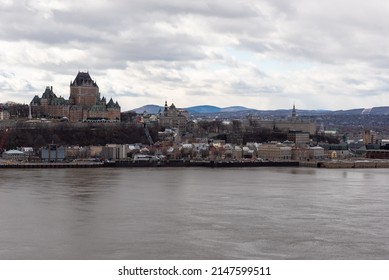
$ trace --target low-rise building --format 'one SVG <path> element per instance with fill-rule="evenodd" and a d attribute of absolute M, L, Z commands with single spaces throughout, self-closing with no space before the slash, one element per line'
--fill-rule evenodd
<path fill-rule="evenodd" d="M 0 112 L 0 120 L 9 120 L 10 118 L 10 114 L 7 110 L 3 110 L 1 111 Z"/>
<path fill-rule="evenodd" d="M 59 162 L 64 160 L 65 158 L 65 147 L 56 145 L 57 144 L 50 144 L 45 147 L 42 147 L 40 150 L 40 156 L 43 161 L 50 162 Z"/>
<path fill-rule="evenodd" d="M 129 146 L 127 145 L 115 144 L 107 144 L 106 146 L 102 148 L 101 156 L 105 159 L 112 160 L 123 160 L 128 158 L 129 148 Z"/>
<path fill-rule="evenodd" d="M 282 161 L 283 160 L 291 160 L 292 158 L 292 147 L 280 143 L 272 142 L 270 143 L 265 143 L 260 146 L 258 152 L 258 156 L 263 159 L 266 160 Z"/>
<path fill-rule="evenodd" d="M 367 150 L 366 155 L 367 158 L 376 159 L 389 159 L 389 150 L 385 150 L 382 149 L 378 150 Z"/>
<path fill-rule="evenodd" d="M 309 159 L 318 160 L 324 159 L 325 155 L 324 152 L 324 148 L 317 146 L 313 147 L 309 147 Z"/>
<path fill-rule="evenodd" d="M 17 150 L 9 150 L 4 152 L 3 151 L 2 158 L 8 160 L 13 160 L 22 161 L 28 158 L 28 155 L 25 153 L 21 151 Z"/>

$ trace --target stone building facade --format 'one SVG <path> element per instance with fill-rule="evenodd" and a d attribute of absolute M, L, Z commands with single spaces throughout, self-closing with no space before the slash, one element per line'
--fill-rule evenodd
<path fill-rule="evenodd" d="M 251 126 L 272 130 L 276 130 L 284 132 L 294 131 L 298 131 L 307 132 L 311 135 L 314 135 L 316 132 L 316 121 L 311 118 L 303 118 L 298 116 L 296 110 L 295 105 L 293 105 L 292 113 L 290 117 L 284 119 L 278 118 L 280 119 L 265 119 L 255 118 L 249 117 L 248 121 Z"/>
<path fill-rule="evenodd" d="M 99 88 L 96 82 L 92 80 L 89 73 L 79 72 L 74 80 L 70 84 L 70 96 L 68 100 L 62 97 L 58 97 L 54 92 L 52 87 L 47 87 L 41 98 L 37 94 L 30 103 L 31 109 L 31 116 L 37 118 L 43 118 L 60 119 L 65 117 L 69 119 L 70 122 L 87 121 L 109 121 L 113 122 L 120 121 L 120 113 L 121 109 L 118 103 L 113 101 L 112 97 L 107 104 L 106 97 L 100 98 Z"/>
<path fill-rule="evenodd" d="M 163 127 L 168 128 L 174 128 L 178 129 L 180 133 L 182 133 L 186 131 L 186 126 L 188 121 L 189 115 L 188 111 L 187 111 L 183 109 L 177 109 L 175 105 L 173 104 L 169 107 L 165 101 L 164 111 L 160 112 L 158 117 L 160 125 Z"/>

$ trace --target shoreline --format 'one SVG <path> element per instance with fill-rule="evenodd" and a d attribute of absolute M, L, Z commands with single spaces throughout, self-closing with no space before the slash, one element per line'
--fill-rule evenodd
<path fill-rule="evenodd" d="M 50 169 L 51 168 L 136 168 L 159 167 L 163 168 L 174 167 L 194 167 L 217 168 L 233 168 L 262 167 L 296 167 L 319 168 L 339 169 L 362 168 L 389 168 L 389 160 L 375 161 L 364 160 L 342 161 L 274 161 L 252 162 L 224 161 L 196 161 L 172 160 L 163 162 L 153 161 L 149 162 L 149 161 L 138 162 L 128 161 L 104 162 L 86 162 L 64 163 L 57 162 L 51 163 L 24 163 L 22 162 L 0 163 L 0 168 L 21 168 L 25 169 L 42 168 Z"/>

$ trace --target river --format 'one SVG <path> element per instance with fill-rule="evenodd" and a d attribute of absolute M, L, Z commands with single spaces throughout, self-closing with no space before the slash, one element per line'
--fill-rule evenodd
<path fill-rule="evenodd" d="M 388 169 L 340 169 L 288 168 L 269 167 L 265 168 L 138 168 L 58 169 L 0 169 L 0 259 L 231 259 L 389 259 L 389 202 Z"/>

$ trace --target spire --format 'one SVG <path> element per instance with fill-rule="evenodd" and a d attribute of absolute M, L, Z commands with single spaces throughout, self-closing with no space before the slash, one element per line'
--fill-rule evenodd
<path fill-rule="evenodd" d="M 295 105 L 296 104 L 293 104 L 292 117 L 292 118 L 296 118 L 297 116 Z"/>
<path fill-rule="evenodd" d="M 112 108 L 115 107 L 115 104 L 112 98 L 111 97 L 107 105 L 108 108 Z"/>

